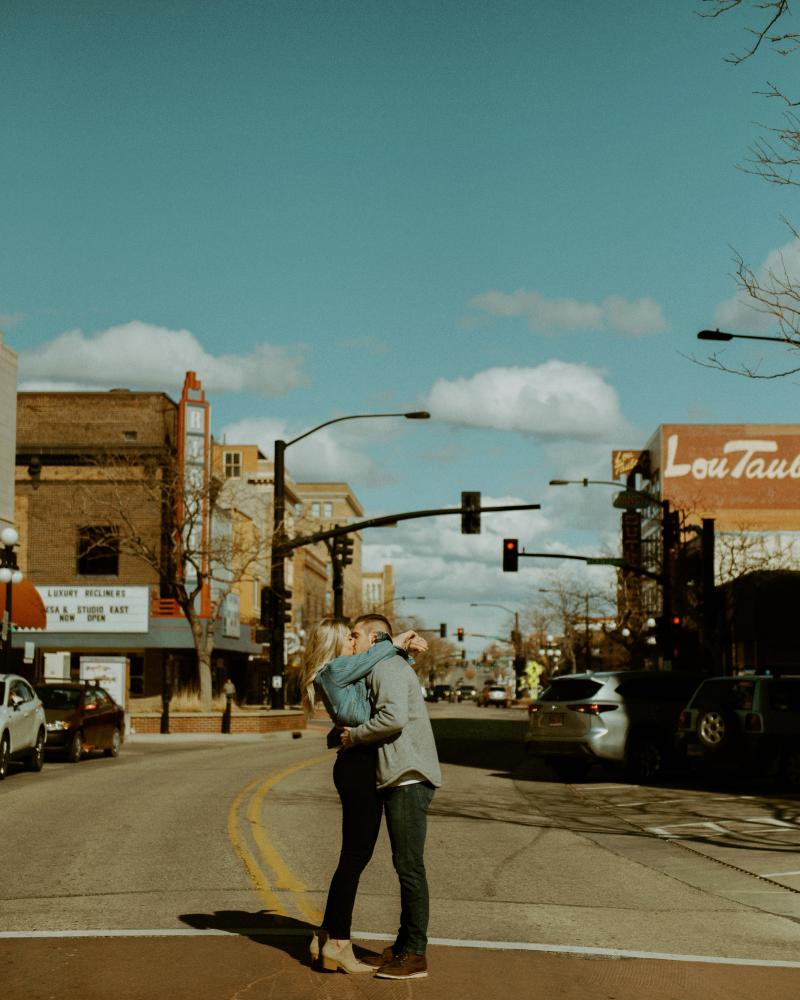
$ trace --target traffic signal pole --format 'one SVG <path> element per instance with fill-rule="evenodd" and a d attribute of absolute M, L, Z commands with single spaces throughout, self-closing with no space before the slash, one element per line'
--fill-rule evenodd
<path fill-rule="evenodd" d="M 272 687 L 272 708 L 284 708 L 283 678 L 285 667 L 285 625 L 284 614 L 287 596 L 284 575 L 284 560 L 296 549 L 320 542 L 331 543 L 335 547 L 336 540 L 369 528 L 393 526 L 400 521 L 429 517 L 465 515 L 462 507 L 449 507 L 397 513 L 318 531 L 307 535 L 289 538 L 285 530 L 284 456 L 286 442 L 275 441 L 275 474 L 273 512 L 273 537 L 270 568 L 270 584 L 267 602 L 262 599 L 261 626 L 269 632 L 270 660 L 270 672 L 273 678 L 281 677 L 280 687 Z M 541 509 L 541 504 L 522 504 L 518 505 L 471 506 L 470 518 L 479 518 L 481 513 Z M 340 583 L 339 592 L 340 607 L 338 614 L 342 614 L 341 604 L 343 588 Z M 333 558 L 335 582 L 339 559 Z"/>

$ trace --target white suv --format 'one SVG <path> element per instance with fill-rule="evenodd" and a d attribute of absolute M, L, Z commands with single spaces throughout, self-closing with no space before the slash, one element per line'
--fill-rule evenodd
<path fill-rule="evenodd" d="M 45 712 L 41 701 L 29 683 L 23 678 L 14 674 L 0 674 L 0 781 L 6 777 L 11 759 L 22 759 L 29 770 L 40 772 L 43 765 L 46 734 Z"/>

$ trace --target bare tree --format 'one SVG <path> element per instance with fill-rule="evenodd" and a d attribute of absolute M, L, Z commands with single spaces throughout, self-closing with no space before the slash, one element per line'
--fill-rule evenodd
<path fill-rule="evenodd" d="M 226 600 L 238 584 L 266 564 L 269 543 L 265 502 L 235 485 L 212 476 L 208 481 L 186 476 L 174 457 L 156 463 L 133 455 L 106 455 L 97 458 L 87 479 L 78 484 L 78 501 L 96 526 L 86 541 L 86 557 L 112 549 L 149 567 L 157 577 L 160 597 L 175 600 L 189 626 L 197 658 L 197 678 L 201 703 L 207 709 L 212 703 L 211 661 L 216 632 Z"/>
<path fill-rule="evenodd" d="M 763 274 L 757 273 L 738 251 L 734 251 L 734 279 L 755 313 L 767 315 L 775 321 L 777 334 L 785 339 L 788 347 L 794 349 L 800 347 L 800 269 L 796 261 L 788 260 L 781 252 Z M 768 81 L 763 96 L 783 106 L 782 121 L 776 125 L 760 125 L 764 133 L 755 140 L 741 169 L 776 185 L 792 187 L 800 184 L 800 117 L 795 110 L 800 103 L 772 81 Z M 791 0 L 701 0 L 701 16 L 716 18 L 738 9 L 751 11 L 757 23 L 745 29 L 752 40 L 741 52 L 728 54 L 727 61 L 738 64 L 756 55 L 761 48 L 768 47 L 781 56 L 789 56 L 800 50 L 800 33 L 784 29 L 791 15 Z M 761 379 L 777 378 L 796 373 L 800 366 L 792 364 L 766 373 L 756 367 L 744 365 L 733 368 L 726 363 L 720 353 L 713 353 L 704 364 L 724 371 Z M 797 227 L 784 217 L 784 221 L 794 241 L 800 239 Z"/>
<path fill-rule="evenodd" d="M 716 577 L 718 584 L 726 583 L 753 572 L 796 569 L 800 560 L 800 545 L 790 537 L 752 531 L 744 526 L 733 532 L 719 532 L 716 537 Z"/>

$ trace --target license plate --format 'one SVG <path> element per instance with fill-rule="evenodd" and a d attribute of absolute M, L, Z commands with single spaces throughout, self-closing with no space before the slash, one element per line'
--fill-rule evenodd
<path fill-rule="evenodd" d="M 563 726 L 564 722 L 564 713 L 553 713 L 547 716 L 547 725 L 552 727 L 559 726 Z"/>

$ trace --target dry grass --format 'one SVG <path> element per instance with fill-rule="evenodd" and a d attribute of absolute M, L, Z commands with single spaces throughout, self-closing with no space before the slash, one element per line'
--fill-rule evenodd
<path fill-rule="evenodd" d="M 181 712 L 200 713 L 204 711 L 201 704 L 198 691 L 190 689 L 183 689 L 175 693 L 170 702 L 170 712 Z M 162 712 L 162 700 L 159 695 L 146 698 L 133 698 L 130 706 L 133 711 L 140 712 Z M 212 701 L 209 711 L 223 713 L 226 700 L 222 694 Z M 232 711 L 235 715 L 240 710 L 234 701 L 232 705 Z"/>

